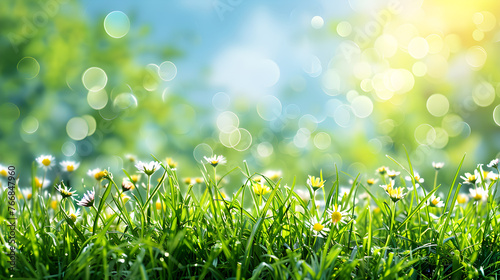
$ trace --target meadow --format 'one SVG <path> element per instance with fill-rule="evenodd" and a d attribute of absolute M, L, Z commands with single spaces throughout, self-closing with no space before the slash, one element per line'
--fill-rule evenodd
<path fill-rule="evenodd" d="M 500 52 L 500 1 L 465 1 L 381 0 L 315 1 L 217 0 L 161 1 L 16 0 L 0 2 L 0 247 L 0 279 L 460 279 L 497 279 L 500 271 L 500 219 L 498 187 L 500 148 Z"/>
<path fill-rule="evenodd" d="M 284 185 L 280 171 L 256 172 L 245 163 L 226 174 L 219 174 L 216 169 L 226 163 L 225 156 L 206 157 L 200 164 L 200 178 L 179 178 L 177 174 L 178 163 L 173 159 L 160 160 L 153 157 L 148 164 L 130 156 L 130 168 L 117 172 L 101 169 L 89 170 L 85 185 L 83 179 L 70 177 L 81 163 L 69 161 L 57 162 L 53 156 L 43 154 L 32 163 L 31 187 L 21 189 L 17 183 L 7 187 L 6 182 L 18 182 L 15 171 L 5 165 L 0 172 L 3 179 L 0 235 L 2 239 L 0 262 L 2 279 L 148 279 L 497 279 L 500 268 L 498 189 L 498 158 L 465 173 L 461 168 L 463 162 L 457 163 L 454 177 L 445 180 L 450 183 L 445 193 L 436 183 L 443 163 L 428 164 L 435 170 L 435 178 L 421 178 L 413 168 L 410 159 L 405 163 L 394 161 L 390 167 L 382 166 L 372 173 L 351 175 L 340 172 L 326 181 L 320 170 L 303 183 L 308 189 L 297 189 L 296 184 Z M 226 175 L 236 173 L 241 179 L 234 192 L 229 193 Z M 45 177 L 49 169 L 58 170 L 56 178 Z"/>

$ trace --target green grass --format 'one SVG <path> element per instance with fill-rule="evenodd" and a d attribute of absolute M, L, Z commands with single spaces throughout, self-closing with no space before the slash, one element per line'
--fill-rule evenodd
<path fill-rule="evenodd" d="M 467 193 L 474 185 L 462 183 L 459 162 L 455 175 L 445 187 L 427 182 L 417 189 L 414 176 L 410 182 L 403 179 L 414 171 L 408 158 L 407 166 L 395 161 L 393 168 L 402 172 L 395 178 L 395 186 L 414 187 L 402 199 L 394 201 L 378 184 L 368 185 L 365 181 L 373 175 L 362 174 L 350 175 L 337 172 L 335 177 L 316 190 L 308 186 L 309 198 L 304 198 L 303 192 L 296 191 L 296 184 L 283 185 L 280 178 L 268 178 L 250 170 L 246 164 L 229 172 L 241 176 L 241 183 L 229 186 L 225 181 L 226 174 L 217 174 L 217 169 L 208 164 L 200 169 L 205 183 L 187 184 L 178 178 L 176 170 L 163 163 L 155 175 L 162 174 L 158 181 L 143 175 L 142 181 L 137 182 L 134 189 L 125 193 L 131 200 L 117 195 L 122 192 L 121 177 L 131 179 L 132 170 L 106 175 L 96 186 L 96 199 L 93 207 L 80 207 L 74 199 L 58 197 L 52 187 L 47 194 L 32 185 L 32 197 L 17 199 L 16 252 L 16 269 L 12 278 L 58 279 L 353 279 L 497 279 L 500 272 L 499 217 L 498 202 L 495 198 L 498 182 L 483 178 L 477 186 L 487 188 L 489 196 L 486 201 L 457 202 L 460 193 Z M 11 277 L 6 236 L 10 230 L 6 220 L 10 215 L 7 208 L 8 192 L 4 184 L 0 214 L 1 232 L 0 279 Z M 441 188 L 446 191 L 442 197 L 445 207 L 429 207 L 427 199 L 442 192 Z M 256 194 L 253 187 L 259 178 L 270 190 L 262 195 Z M 336 207 L 343 212 L 339 223 L 332 222 L 331 211 Z M 349 191 L 341 193 L 340 179 L 352 180 Z M 325 227 L 320 233 L 310 228 L 313 218 Z M 388 182 L 388 175 L 379 175 L 379 183 Z M 233 194 L 222 194 L 228 187 L 237 188 Z M 79 207 L 80 215 L 75 221 L 71 216 Z M 32 177 L 38 172 L 33 164 Z M 22 193 L 16 185 L 16 195 Z M 93 186 L 83 186 L 88 191 Z"/>

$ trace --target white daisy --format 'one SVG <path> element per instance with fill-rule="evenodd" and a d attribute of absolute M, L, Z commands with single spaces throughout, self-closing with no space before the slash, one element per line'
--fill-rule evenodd
<path fill-rule="evenodd" d="M 273 181 L 278 181 L 282 176 L 282 172 L 278 170 L 279 171 L 271 170 L 267 170 L 267 171 L 263 173 L 263 175 Z"/>
<path fill-rule="evenodd" d="M 62 200 L 62 198 L 61 194 L 57 193 L 50 197 L 49 207 L 53 209 L 53 210 L 57 210 L 58 203 Z"/>
<path fill-rule="evenodd" d="M 166 163 L 171 169 L 175 169 L 177 167 L 178 163 L 171 158 L 169 157 L 167 158 L 166 159 Z"/>
<path fill-rule="evenodd" d="M 77 205 L 87 207 L 91 207 L 94 205 L 95 197 L 95 191 L 93 190 L 91 191 L 86 191 L 88 192 L 84 194 L 82 199 L 79 201 L 78 201 Z"/>
<path fill-rule="evenodd" d="M 383 166 L 380 167 L 376 169 L 376 173 L 380 174 L 381 175 L 385 175 L 387 173 L 388 169 L 387 167 Z"/>
<path fill-rule="evenodd" d="M 464 184 L 473 184 L 479 183 L 481 182 L 481 178 L 479 173 L 477 169 L 475 171 L 474 169 L 474 174 L 468 173 L 468 172 L 464 174 L 466 176 L 459 176 L 464 180 Z"/>
<path fill-rule="evenodd" d="M 252 188 L 255 194 L 260 196 L 265 195 L 271 192 L 272 190 L 265 184 L 265 180 L 261 180 L 260 182 L 253 182 L 252 184 Z"/>
<path fill-rule="evenodd" d="M 471 198 L 472 198 L 476 201 L 482 200 L 480 201 L 486 201 L 488 196 L 488 191 L 481 187 L 477 187 L 473 189 L 469 189 Z"/>
<path fill-rule="evenodd" d="M 128 178 L 124 178 L 122 182 L 122 190 L 123 192 L 127 191 L 132 190 L 136 187 L 135 186 Z"/>
<path fill-rule="evenodd" d="M 498 180 L 498 174 L 494 173 L 495 172 L 487 171 L 483 170 L 482 164 L 479 164 L 478 166 L 480 170 L 479 173 L 479 175 L 482 175 L 482 178 L 478 177 L 480 181 L 482 179 L 488 182 L 489 184 L 489 182 Z"/>
<path fill-rule="evenodd" d="M 98 168 L 94 169 L 88 170 L 87 175 L 97 180 L 98 181 L 102 180 L 105 176 L 106 175 L 105 170 L 102 170 Z"/>
<path fill-rule="evenodd" d="M 347 187 L 340 187 L 339 190 L 338 203 L 341 203 L 342 200 L 348 196 L 351 191 L 351 188 Z M 357 204 L 358 202 L 358 197 L 355 197 L 354 200 L 354 204 Z"/>
<path fill-rule="evenodd" d="M 63 198 L 72 198 L 76 195 L 76 191 L 73 191 L 70 187 L 69 189 L 62 183 L 55 187 L 57 191 L 61 194 Z"/>
<path fill-rule="evenodd" d="M 193 179 L 195 178 L 187 177 L 183 179 L 184 183 L 188 185 L 193 185 L 197 182 Z"/>
<path fill-rule="evenodd" d="M 297 188 L 293 190 L 301 200 L 306 204 L 310 201 L 310 195 L 309 191 Z"/>
<path fill-rule="evenodd" d="M 48 187 L 50 184 L 50 180 L 37 177 L 35 177 L 34 180 L 35 186 L 40 189 L 42 189 Z"/>
<path fill-rule="evenodd" d="M 446 163 L 442 162 L 432 162 L 432 165 L 435 170 L 439 170 L 444 167 L 444 164 Z"/>
<path fill-rule="evenodd" d="M 415 171 L 413 177 L 415 179 L 415 183 L 418 184 L 418 183 L 422 183 L 424 182 L 424 178 L 420 177 L 419 173 Z M 406 176 L 405 179 L 406 180 L 411 182 L 412 181 L 412 177 L 410 176 Z"/>
<path fill-rule="evenodd" d="M 388 192 L 387 193 L 391 192 L 389 191 L 392 190 L 394 186 L 394 182 L 393 180 L 389 180 L 389 183 L 382 185 L 379 186 L 384 189 L 384 191 Z"/>
<path fill-rule="evenodd" d="M 387 170 L 387 173 L 388 177 L 394 180 L 399 174 L 400 176 L 400 172 L 399 171 L 391 170 Z"/>
<path fill-rule="evenodd" d="M 205 156 L 204 158 L 206 162 L 207 163 L 211 164 L 214 168 L 215 167 L 219 164 L 225 164 L 227 162 L 224 156 L 220 155 L 219 156 L 215 155 L 211 156 L 213 157 L 207 157 Z"/>
<path fill-rule="evenodd" d="M 204 182 L 204 178 L 200 177 L 195 177 L 197 178 L 194 178 L 195 183 L 200 184 Z"/>
<path fill-rule="evenodd" d="M 135 155 L 130 154 L 126 154 L 125 157 L 125 158 L 131 162 L 135 162 L 137 159 Z"/>
<path fill-rule="evenodd" d="M 367 179 L 367 181 L 366 181 L 369 186 L 370 184 L 370 186 L 374 184 L 378 181 L 378 179 L 370 178 L 371 179 Z"/>
<path fill-rule="evenodd" d="M 497 181 L 499 179 L 499 175 L 493 172 L 488 172 L 487 176 L 487 180 L 488 179 L 492 181 Z"/>
<path fill-rule="evenodd" d="M 62 168 L 63 171 L 66 172 L 70 173 L 74 171 L 79 168 L 80 163 L 73 161 L 61 161 L 60 164 Z"/>
<path fill-rule="evenodd" d="M 428 201 L 428 206 L 435 207 L 442 207 L 444 206 L 444 202 L 442 201 L 440 197 L 437 197 L 433 194 L 432 194 Z"/>
<path fill-rule="evenodd" d="M 313 218 L 308 222 L 306 222 L 306 226 L 310 228 L 311 231 L 315 237 L 326 237 L 328 234 L 329 228 L 325 226 L 328 223 L 320 221 L 315 217 L 317 216 L 313 216 Z"/>
<path fill-rule="evenodd" d="M 39 167 L 41 167 L 47 170 L 52 168 L 53 165 L 54 167 L 55 162 L 55 158 L 51 155 L 42 155 L 37 158 L 36 159 L 39 165 Z"/>
<path fill-rule="evenodd" d="M 67 214 L 69 218 L 74 222 L 72 223 L 76 223 L 77 219 L 81 218 L 80 217 L 80 209 L 79 209 L 75 212 L 76 211 L 72 211 Z"/>
<path fill-rule="evenodd" d="M 460 204 L 464 204 L 468 202 L 469 199 L 467 195 L 462 193 L 458 194 L 457 198 L 457 202 Z"/>
<path fill-rule="evenodd" d="M 330 216 L 330 221 L 329 219 L 328 223 L 331 223 L 338 228 L 339 228 L 339 224 L 344 223 L 346 223 L 347 218 L 348 214 L 347 211 L 342 211 L 341 206 L 337 205 L 336 204 L 332 210 L 327 210 L 327 212 Z"/>
<path fill-rule="evenodd" d="M 315 191 L 323 187 L 325 182 L 325 180 L 321 180 L 321 179 L 322 178 L 309 175 L 309 177 L 307 180 L 307 184 Z"/>
<path fill-rule="evenodd" d="M 8 177 L 9 173 L 8 175 L 8 171 L 7 167 L 4 166 L 0 164 L 0 176 L 4 177 Z"/>
<path fill-rule="evenodd" d="M 20 199 L 23 198 L 26 200 L 30 200 L 32 197 L 32 195 L 31 188 L 23 188 L 25 189 L 21 189 L 21 195 L 17 197 Z"/>
<path fill-rule="evenodd" d="M 136 168 L 141 172 L 145 173 L 146 175 L 151 176 L 155 171 L 159 169 L 160 165 L 160 163 L 156 161 L 152 161 L 148 163 L 145 163 L 141 161 L 138 161 L 135 165 Z"/>
<path fill-rule="evenodd" d="M 395 188 L 392 188 L 388 193 L 388 194 L 393 201 L 394 202 L 396 202 L 403 198 L 407 193 L 403 193 L 403 189 L 405 188 L 399 187 Z"/>
<path fill-rule="evenodd" d="M 499 160 L 500 159 L 496 158 L 492 160 L 491 160 L 489 164 L 487 166 L 491 168 L 498 168 L 499 164 Z"/>
<path fill-rule="evenodd" d="M 423 194 L 422 188 L 420 188 L 420 184 L 416 183 L 415 182 L 415 187 L 417 191 L 419 194 Z M 409 192 L 413 191 L 414 187 L 413 189 L 413 185 L 409 184 L 410 185 L 406 185 L 408 186 L 406 187 Z"/>

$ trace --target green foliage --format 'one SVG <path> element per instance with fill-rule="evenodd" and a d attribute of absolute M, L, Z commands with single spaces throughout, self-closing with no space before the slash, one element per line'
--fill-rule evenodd
<path fill-rule="evenodd" d="M 295 185 L 281 185 L 282 178 L 271 178 L 251 172 L 247 164 L 230 172 L 243 179 L 237 190 L 227 197 L 224 176 L 218 177 L 216 168 L 209 166 L 201 168 L 205 183 L 179 183 L 176 169 L 172 169 L 162 162 L 158 184 L 151 184 L 150 179 L 134 183 L 139 187 L 124 193 L 116 184 L 111 173 L 107 173 L 94 187 L 101 188 L 96 195 L 95 207 L 79 207 L 81 212 L 72 218 L 75 211 L 74 201 L 70 198 L 63 199 L 51 189 L 45 191 L 36 189 L 31 199 L 21 196 L 18 201 L 16 236 L 16 271 L 12 274 L 17 277 L 73 279 L 120 279 L 124 278 L 145 279 L 333 279 L 455 279 L 492 277 L 500 271 L 499 223 L 498 201 L 492 195 L 498 184 L 495 180 L 484 179 L 477 183 L 476 188 L 489 186 L 488 201 L 457 202 L 460 188 L 450 188 L 448 208 L 431 207 L 429 200 L 440 186 L 425 194 L 424 186 L 394 202 L 389 197 L 389 191 L 362 183 L 359 174 L 345 194 L 340 193 L 337 179 L 328 190 L 315 190 L 308 198 L 295 191 Z M 0 258 L 1 274 L 8 277 L 8 247 L 2 245 Z M 6 220 L 9 215 L 6 207 L 2 207 L 0 212 L 2 244 L 5 233 L 9 231 Z M 254 187 L 259 182 L 269 187 L 271 192 L 264 195 L 255 194 Z M 342 209 L 341 220 L 334 220 L 337 205 Z M 2 201 L 7 201 L 7 191 L 1 193 Z M 121 194 L 134 196 L 126 201 Z M 325 228 L 313 229 L 317 222 Z M 460 165 L 453 180 L 457 181 Z M 389 179 L 385 173 L 380 180 Z M 403 178 L 395 178 L 402 184 Z"/>

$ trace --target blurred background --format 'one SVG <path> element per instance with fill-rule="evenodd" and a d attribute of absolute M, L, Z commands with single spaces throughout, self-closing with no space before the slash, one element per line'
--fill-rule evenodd
<path fill-rule="evenodd" d="M 303 185 L 308 175 L 322 175 L 332 183 L 336 167 L 354 176 L 359 172 L 375 177 L 375 169 L 384 164 L 399 169 L 385 154 L 405 162 L 405 147 L 416 169 L 433 181 L 432 161 L 446 162 L 443 180 L 452 178 L 463 155 L 467 153 L 463 172 L 497 157 L 500 150 L 500 56 L 500 1 L 407 1 L 399 0 L 291 1 L 237 0 L 124 1 L 57 0 L 41 1 L 0 1 L 0 164 L 16 166 L 21 176 L 21 185 L 29 185 L 30 165 L 41 154 L 53 154 L 58 161 L 71 160 L 81 162 L 75 178 L 87 177 L 87 170 L 95 168 L 108 168 L 120 175 L 122 168 L 135 171 L 124 155 L 133 154 L 140 160 L 152 160 L 150 153 L 163 160 L 169 156 L 178 162 L 180 176 L 199 176 L 200 160 L 213 154 L 223 154 L 229 161 L 219 172 L 227 171 L 248 161 L 251 171 L 282 170 L 285 183 L 291 184 L 294 177 Z M 47 175 L 54 178 L 60 170 L 58 165 Z"/>

